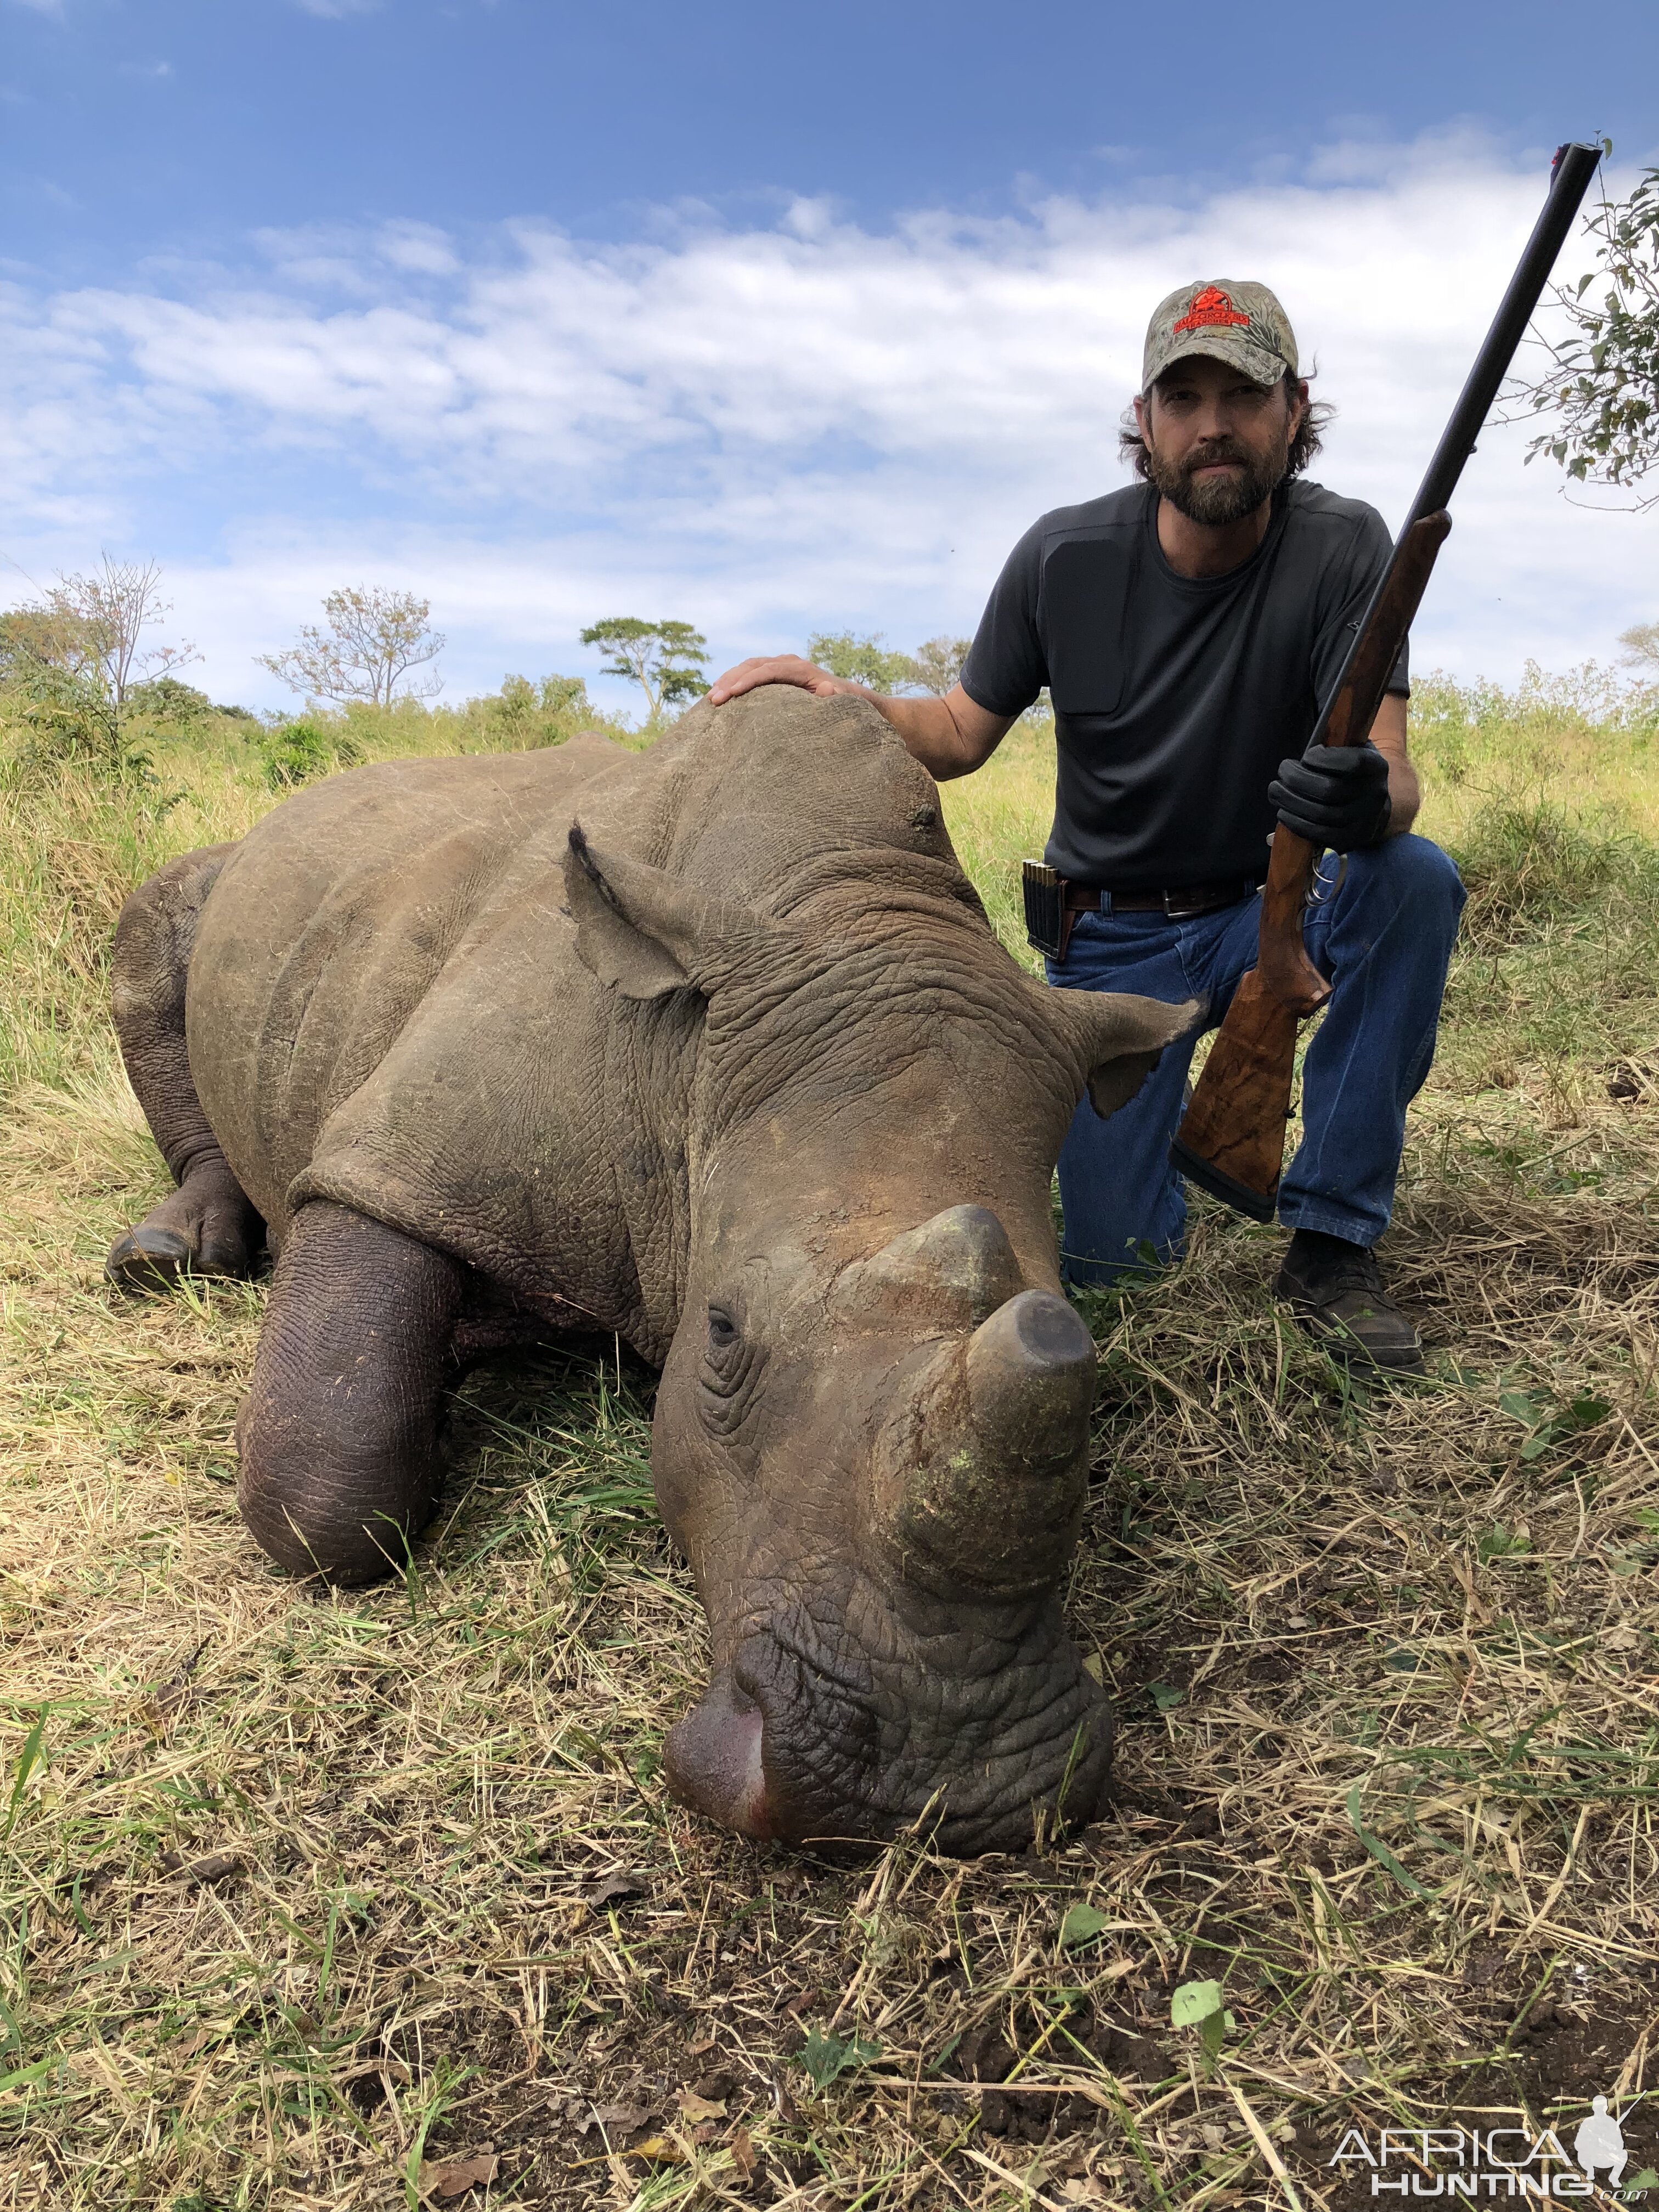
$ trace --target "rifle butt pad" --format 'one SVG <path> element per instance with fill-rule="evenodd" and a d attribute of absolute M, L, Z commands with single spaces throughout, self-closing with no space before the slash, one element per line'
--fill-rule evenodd
<path fill-rule="evenodd" d="M 1276 1212 L 1277 1182 L 1265 1193 L 1252 1188 L 1188 1148 L 1178 1134 L 1170 1140 L 1170 1158 L 1178 1172 L 1213 1197 L 1250 1218 L 1264 1223 L 1272 1221 Z"/>

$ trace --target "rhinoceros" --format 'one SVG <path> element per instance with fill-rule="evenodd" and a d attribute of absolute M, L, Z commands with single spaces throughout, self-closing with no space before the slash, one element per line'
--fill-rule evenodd
<path fill-rule="evenodd" d="M 114 1016 L 131 1079 L 177 1186 L 110 1254 L 111 1277 L 135 1288 L 185 1270 L 246 1273 L 268 1239 L 275 1276 L 238 1437 L 241 1513 L 282 1566 L 349 1585 L 399 1566 L 440 1496 L 444 1403 L 459 1372 L 492 1350 L 614 1332 L 659 1368 L 651 1456 L 659 1510 L 693 1571 L 710 1629 L 710 1685 L 665 1747 L 671 1787 L 717 1821 L 759 1838 L 879 1840 L 925 1815 L 941 1847 L 962 1854 L 1029 1842 L 1035 1806 L 1085 1820 L 1102 1802 L 1111 1748 L 1109 1711 L 1062 1624 L 1057 1591 L 1084 1506 L 1096 1359 L 1090 1334 L 1059 1291 L 1049 1177 L 1066 1125 L 1085 1090 L 1102 1115 L 1126 1100 L 1197 1008 L 1047 988 L 1002 951 L 941 823 L 936 788 L 872 705 L 775 686 L 689 714 L 654 749 L 636 754 L 591 734 L 544 751 L 374 763 L 300 791 L 240 840 L 175 860 L 127 902 L 112 957 Z"/>

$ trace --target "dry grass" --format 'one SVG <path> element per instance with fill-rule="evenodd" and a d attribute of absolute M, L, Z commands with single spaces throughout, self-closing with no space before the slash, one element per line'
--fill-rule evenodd
<path fill-rule="evenodd" d="M 9 1012 L 27 1040 L 4 1141 L 3 1528 L 0 1546 L 0 2207 L 213 2211 L 439 2205 L 1166 2206 L 1340 2206 L 1374 2200 L 1328 2164 L 1349 2125 L 1577 2122 L 1591 2092 L 1645 2093 L 1659 2022 L 1655 1559 L 1659 1559 L 1659 1243 L 1652 934 L 1630 877 L 1470 948 L 1452 990 L 1446 1053 L 1420 1107 L 1391 1263 L 1437 1346 L 1430 1380 L 1368 1395 L 1312 1352 L 1265 1297 L 1277 1237 L 1205 1210 L 1184 1270 L 1090 1314 L 1103 1350 L 1097 1484 L 1068 1602 L 1123 1717 L 1117 1808 L 1085 1834 L 1036 1838 L 1026 1856 L 956 1865 L 909 1838 L 865 1866 L 830 1868 L 722 1837 L 666 1800 L 658 1747 L 701 1680 L 701 1617 L 649 1502 L 647 1377 L 628 1364 L 497 1363 L 461 1394 L 445 1512 L 404 1583 L 322 1595 L 280 1577 L 242 1532 L 232 1504 L 231 1425 L 259 1325 L 260 1291 L 219 1285 L 155 1306 L 112 1303 L 99 1279 L 106 1244 L 160 1185 L 159 1166 L 98 1024 L 94 990 L 111 878 L 258 800 L 230 770 L 211 804 L 60 866 L 39 808 L 11 825 L 12 942 L 31 940 L 27 898 L 67 951 L 21 971 Z M 1045 773 L 1036 741 L 951 798 L 953 824 L 994 898 Z M 1215 2059 L 1170 2016 L 1176 1986 L 1218 1978 L 1234 2021 Z M 1636 2168 L 1659 2165 L 1659 2131 L 1643 2101 L 1626 2121 Z"/>

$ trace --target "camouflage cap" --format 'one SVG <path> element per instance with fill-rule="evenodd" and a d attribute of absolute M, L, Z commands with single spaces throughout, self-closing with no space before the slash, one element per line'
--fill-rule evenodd
<path fill-rule="evenodd" d="M 1170 366 L 1188 356 L 1203 355 L 1225 362 L 1259 384 L 1267 386 L 1298 369 L 1297 343 L 1287 317 L 1276 295 L 1262 283 L 1216 279 L 1193 283 L 1170 294 L 1159 305 L 1149 323 L 1145 346 L 1141 391 L 1144 395 Z"/>

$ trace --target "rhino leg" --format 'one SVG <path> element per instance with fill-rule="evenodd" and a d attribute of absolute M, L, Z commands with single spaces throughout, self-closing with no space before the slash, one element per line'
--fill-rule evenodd
<path fill-rule="evenodd" d="M 113 1245 L 106 1263 L 108 1279 L 124 1289 L 150 1291 L 167 1287 L 185 1271 L 240 1277 L 252 1272 L 264 1238 L 264 1223 L 236 1181 L 203 1110 L 190 1069 L 185 1037 L 185 991 L 200 909 L 233 847 L 224 844 L 188 854 L 171 863 L 127 899 L 118 924 L 112 964 L 113 1018 L 130 1080 L 178 1187 Z"/>
<path fill-rule="evenodd" d="M 296 1214 L 277 1265 L 250 1389 L 238 1419 L 239 1504 L 248 1526 L 271 1558 L 295 1572 L 349 1585 L 371 1582 L 404 1566 L 411 1541 L 431 1516 L 442 1484 L 439 1425 L 442 1390 L 454 1372 L 453 1343 L 466 1278 L 461 1264 L 383 1224 L 327 1201 L 311 1201 Z"/>

